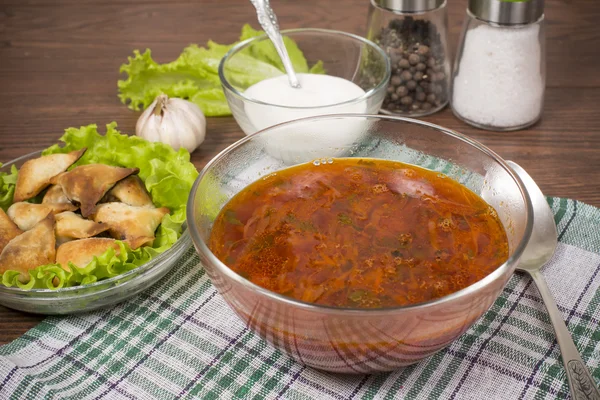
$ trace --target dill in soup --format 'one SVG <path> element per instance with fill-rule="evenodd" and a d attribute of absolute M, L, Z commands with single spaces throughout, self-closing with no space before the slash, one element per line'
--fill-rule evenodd
<path fill-rule="evenodd" d="M 309 163 L 282 170 L 260 179 L 243 189 L 226 204 L 214 222 L 209 243 L 210 250 L 232 270 L 252 282 L 271 291 L 306 302 L 343 308 L 377 308 L 409 305 L 424 302 L 451 294 L 484 278 L 508 259 L 507 235 L 494 209 L 469 189 L 442 174 L 399 162 L 374 159 L 334 159 L 333 163 L 316 165 Z"/>

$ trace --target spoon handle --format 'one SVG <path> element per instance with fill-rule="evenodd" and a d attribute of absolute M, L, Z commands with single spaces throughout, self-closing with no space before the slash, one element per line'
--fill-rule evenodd
<path fill-rule="evenodd" d="M 600 400 L 600 393 L 591 374 L 581 358 L 578 350 L 573 342 L 572 337 L 565 324 L 544 278 L 541 272 L 537 271 L 528 271 L 535 283 L 548 311 L 557 339 L 561 352 L 563 362 L 567 375 L 572 400 Z"/>
<path fill-rule="evenodd" d="M 269 0 L 250 0 L 256 9 L 258 20 L 262 28 L 273 43 L 275 48 L 281 59 L 289 80 L 290 85 L 295 88 L 300 88 L 300 84 L 291 63 L 289 56 L 279 29 L 277 18 L 270 5 Z"/>

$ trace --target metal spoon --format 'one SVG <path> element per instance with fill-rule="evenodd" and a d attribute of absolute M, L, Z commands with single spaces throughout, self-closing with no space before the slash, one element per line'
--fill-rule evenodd
<path fill-rule="evenodd" d="M 516 269 L 525 272 L 531 276 L 539 291 L 549 314 L 561 352 L 563 362 L 567 375 L 571 398 L 575 400 L 600 400 L 600 392 L 596 386 L 593 378 L 581 358 L 579 353 L 565 324 L 544 278 L 540 270 L 551 258 L 555 251 L 557 244 L 557 232 L 553 215 L 542 192 L 526 171 L 517 164 L 511 161 L 506 162 L 522 180 L 528 192 L 532 202 L 534 213 L 534 225 L 531 237 Z"/>
<path fill-rule="evenodd" d="M 258 20 L 263 29 L 272 42 L 278 54 L 282 61 L 289 80 L 290 86 L 294 88 L 299 88 L 301 87 L 284 44 L 283 39 L 280 33 L 277 18 L 271 7 L 270 8 L 269 0 L 250 0 L 256 9 Z"/>

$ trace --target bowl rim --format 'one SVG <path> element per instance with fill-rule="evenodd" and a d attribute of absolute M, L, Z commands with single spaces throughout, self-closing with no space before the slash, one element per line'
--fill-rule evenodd
<path fill-rule="evenodd" d="M 250 290 L 277 302 L 309 311 L 332 314 L 343 314 L 359 316 L 364 315 L 372 316 L 393 314 L 400 311 L 416 311 L 440 305 L 471 294 L 486 286 L 504 274 L 507 270 L 515 268 L 529 241 L 533 227 L 533 207 L 528 193 L 524 184 L 520 178 L 500 156 L 486 146 L 471 138 L 456 131 L 431 123 L 410 118 L 393 116 L 370 114 L 331 114 L 303 118 L 278 124 L 264 129 L 237 141 L 223 150 L 207 163 L 196 179 L 190 193 L 186 210 L 186 216 L 191 237 L 194 244 L 202 259 L 210 261 L 218 272 L 235 281 Z M 261 287 L 244 278 L 228 267 L 216 257 L 201 238 L 196 226 L 196 211 L 194 206 L 200 183 L 211 167 L 232 150 L 240 146 L 267 131 L 284 126 L 322 119 L 339 119 L 341 118 L 361 118 L 397 121 L 433 129 L 463 142 L 477 149 L 495 160 L 509 175 L 517 185 L 525 203 L 526 223 L 523 235 L 513 252 L 504 263 L 482 279 L 458 291 L 443 297 L 419 303 L 409 305 L 374 309 L 348 308 L 321 305 L 302 301 L 281 295 Z"/>
<path fill-rule="evenodd" d="M 226 53 L 221 60 L 218 67 L 218 74 L 223 87 L 246 102 L 267 106 L 276 107 L 284 109 L 299 110 L 326 109 L 345 105 L 359 103 L 368 99 L 387 85 L 391 76 L 391 62 L 388 56 L 382 48 L 370 40 L 360 36 L 351 33 L 335 30 L 316 28 L 299 28 L 293 29 L 281 30 L 282 35 L 301 33 L 322 33 L 346 37 L 364 44 L 378 52 L 385 61 L 386 71 L 382 80 L 374 87 L 370 89 L 360 96 L 349 100 L 332 104 L 321 106 L 287 106 L 265 102 L 249 97 L 232 86 L 225 76 L 224 68 L 227 60 L 244 48 L 254 42 L 269 40 L 267 35 L 265 34 L 247 39 L 237 44 Z"/>
<path fill-rule="evenodd" d="M 135 282 L 135 278 L 142 275 L 160 265 L 164 260 L 168 259 L 183 246 L 189 245 L 189 230 L 186 222 L 182 227 L 183 231 L 181 235 L 172 246 L 154 258 L 138 267 L 119 275 L 113 277 L 88 284 L 61 288 L 57 289 L 22 289 L 18 287 L 8 287 L 0 284 L 0 295 L 25 296 L 38 299 L 44 298 L 62 300 L 57 295 L 81 291 L 91 290 L 91 293 L 78 293 L 78 297 L 85 296 L 89 294 L 97 295 L 100 293 L 131 285 L 131 282 Z M 2 163 L 0 169 L 9 168 L 21 162 L 29 159 L 35 156 L 40 156 L 44 150 L 38 150 L 21 156 L 8 162 Z M 128 277 L 133 277 L 123 282 L 117 282 Z M 97 288 L 100 287 L 100 290 L 92 290 Z M 101 287 L 108 286 L 105 288 Z"/>

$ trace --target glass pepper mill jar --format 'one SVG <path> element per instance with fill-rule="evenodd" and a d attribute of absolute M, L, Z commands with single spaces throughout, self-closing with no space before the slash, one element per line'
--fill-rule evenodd
<path fill-rule="evenodd" d="M 367 37 L 379 45 L 389 55 L 392 71 L 381 113 L 416 117 L 428 115 L 443 109 L 449 100 L 451 69 L 449 58 L 447 35 L 447 17 L 446 0 L 370 0 Z"/>
<path fill-rule="evenodd" d="M 532 125 L 541 117 L 545 86 L 545 55 L 544 0 L 470 0 L 455 63 L 452 88 L 451 107 L 456 116 L 469 124 L 483 129 L 499 131 L 518 130 Z"/>

